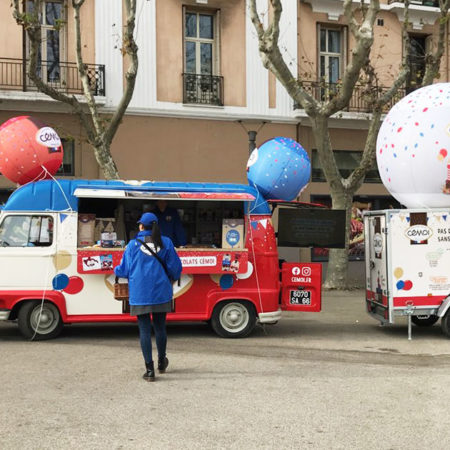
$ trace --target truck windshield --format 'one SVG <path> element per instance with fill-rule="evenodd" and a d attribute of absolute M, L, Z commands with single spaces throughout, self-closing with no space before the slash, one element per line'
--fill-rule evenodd
<path fill-rule="evenodd" d="M 53 239 L 53 218 L 50 216 L 34 215 L 13 215 L 5 217 L 0 226 L 0 246 L 7 247 L 16 247 L 51 246 Z"/>

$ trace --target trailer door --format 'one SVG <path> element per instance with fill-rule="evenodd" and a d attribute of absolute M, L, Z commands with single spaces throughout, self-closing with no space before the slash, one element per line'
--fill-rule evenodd
<path fill-rule="evenodd" d="M 366 299 L 368 312 L 379 320 L 385 322 L 389 321 L 388 282 L 387 272 L 386 223 L 386 216 L 381 212 L 380 214 L 366 215 L 364 219 L 366 260 Z"/>
<path fill-rule="evenodd" d="M 282 270 L 281 309 L 289 311 L 304 311 L 319 312 L 321 309 L 321 295 L 322 273 L 322 265 L 319 263 L 282 263 Z"/>

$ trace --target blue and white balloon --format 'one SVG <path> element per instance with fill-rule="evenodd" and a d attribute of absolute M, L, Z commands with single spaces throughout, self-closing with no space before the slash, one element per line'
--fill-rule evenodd
<path fill-rule="evenodd" d="M 276 137 L 266 142 L 252 152 L 247 164 L 247 175 L 249 184 L 257 188 L 264 198 L 269 199 L 276 199 L 288 201 L 295 199 L 303 188 L 308 184 L 311 173 L 311 166 L 309 157 L 307 153 L 300 144 L 290 138 L 284 137 Z"/>

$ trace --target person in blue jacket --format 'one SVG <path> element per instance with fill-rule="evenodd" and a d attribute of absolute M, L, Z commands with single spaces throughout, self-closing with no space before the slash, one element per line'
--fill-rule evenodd
<path fill-rule="evenodd" d="M 158 354 L 158 372 L 164 373 L 168 365 L 169 361 L 166 355 L 167 338 L 166 329 L 166 314 L 171 311 L 173 293 L 172 280 L 180 279 L 182 264 L 169 237 L 161 236 L 157 217 L 152 213 L 144 213 L 138 222 L 139 226 L 139 231 L 136 237 L 129 242 L 125 250 L 120 264 L 114 268 L 115 275 L 119 277 L 128 278 L 129 290 L 130 315 L 137 316 L 141 347 L 145 362 L 146 368 L 143 378 L 148 381 L 155 381 L 155 373 L 152 355 L 151 330 L 152 326 L 151 313 L 152 316 Z M 165 264 L 166 271 L 161 263 L 146 247 L 143 243 L 159 256 L 161 262 Z"/>
<path fill-rule="evenodd" d="M 157 217 L 162 236 L 168 236 L 172 241 L 175 247 L 185 246 L 187 242 L 186 234 L 177 210 L 173 208 L 167 207 L 167 200 L 158 200 L 156 203 L 156 208 L 152 211 Z"/>

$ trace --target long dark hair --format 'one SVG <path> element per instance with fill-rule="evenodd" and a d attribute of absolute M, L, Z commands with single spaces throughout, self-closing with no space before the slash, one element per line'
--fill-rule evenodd
<path fill-rule="evenodd" d="M 144 226 L 145 231 L 146 230 L 151 230 L 151 241 L 155 246 L 157 249 L 161 249 L 164 247 L 159 226 L 157 222 L 155 220 L 152 224 L 151 229 L 150 226 Z"/>

